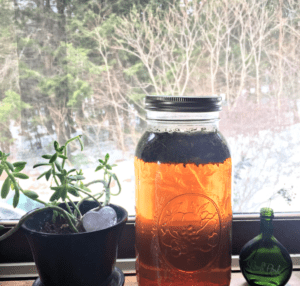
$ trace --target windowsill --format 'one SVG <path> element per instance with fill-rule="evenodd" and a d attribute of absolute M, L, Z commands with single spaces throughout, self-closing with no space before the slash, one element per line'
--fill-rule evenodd
<path fill-rule="evenodd" d="M 248 286 L 241 272 L 234 272 L 236 273 L 232 273 L 232 278 L 230 286 Z M 25 281 L 7 281 L 1 282 L 1 286 L 32 286 L 34 280 L 29 280 Z M 300 284 L 300 271 L 294 271 L 291 278 L 286 286 L 299 286 Z M 137 286 L 136 276 L 134 275 L 125 275 L 125 282 L 124 286 Z"/>
<path fill-rule="evenodd" d="M 5 282 L 16 280 L 24 282 L 26 280 L 27 282 L 36 279 L 38 276 L 38 272 L 36 266 L 34 262 L 29 262 L 25 263 L 0 263 L 0 285 L 3 286 L 2 281 L 7 281 Z M 126 277 L 135 277 L 136 273 L 135 264 L 135 258 L 131 258 L 127 259 L 117 259 L 116 264 L 117 267 L 122 270 Z M 232 255 L 232 262 L 231 267 L 233 278 L 233 285 L 240 286 L 249 286 L 243 284 L 244 278 L 236 274 L 241 274 L 239 264 L 239 255 Z M 290 281 L 286 286 L 300 285 L 300 254 L 291 254 L 293 265 L 294 272 L 293 276 Z M 13 286 L 14 284 L 6 284 Z M 23 285 L 29 285 L 28 283 Z M 18 286 L 20 284 L 15 284 Z"/>

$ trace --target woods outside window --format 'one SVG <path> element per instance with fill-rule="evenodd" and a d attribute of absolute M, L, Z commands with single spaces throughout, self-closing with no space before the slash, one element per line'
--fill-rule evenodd
<path fill-rule="evenodd" d="M 38 170 L 31 168 L 56 140 L 61 144 L 74 135 L 83 134 L 86 160 L 80 153 L 76 144 L 70 146 L 70 156 L 73 166 L 83 165 L 85 174 L 93 174 L 96 159 L 110 151 L 112 163 L 119 164 L 115 169 L 123 188 L 121 195 L 112 198 L 110 202 L 124 206 L 131 216 L 135 215 L 133 158 L 136 145 L 146 126 L 144 104 L 144 97 L 149 94 L 198 96 L 216 94 L 222 96 L 224 102 L 221 114 L 220 129 L 227 139 L 232 152 L 234 177 L 232 187 L 234 222 L 233 231 L 234 253 L 238 252 L 243 243 L 249 238 L 238 234 L 256 226 L 250 213 L 257 213 L 262 206 L 271 206 L 276 213 L 281 213 L 278 226 L 291 234 L 298 224 L 300 173 L 300 90 L 299 85 L 300 57 L 298 48 L 300 43 L 300 3 L 295 0 L 271 0 L 166 1 L 136 0 L 132 1 L 32 0 L 0 0 L 0 149 L 5 152 L 11 152 L 16 160 L 29 162 L 24 170 L 30 177 L 25 187 L 38 192 L 41 198 L 51 196 L 50 183 L 44 179 L 34 180 L 48 168 Z M 0 219 L 7 221 L 20 218 L 25 212 L 39 206 L 21 196 L 19 209 L 12 209 L 12 196 L 0 200 Z M 289 252 L 300 253 L 299 249 L 291 244 Z M 0 185 L 5 179 L 2 175 Z"/>

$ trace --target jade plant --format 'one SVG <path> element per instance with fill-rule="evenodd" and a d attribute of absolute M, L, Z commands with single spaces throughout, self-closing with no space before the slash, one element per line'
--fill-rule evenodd
<path fill-rule="evenodd" d="M 36 192 L 29 190 L 24 190 L 18 181 L 29 178 L 27 175 L 20 172 L 24 169 L 27 162 L 21 161 L 12 163 L 7 160 L 10 155 L 0 151 L 0 177 L 4 171 L 8 175 L 2 186 L 1 193 L 1 197 L 5 200 L 10 191 L 14 191 L 13 204 L 14 209 L 18 206 L 20 193 L 37 202 L 42 203 L 45 207 L 36 209 L 22 216 L 17 225 L 6 233 L 0 237 L 0 241 L 6 238 L 18 230 L 25 221 L 37 213 L 49 209 L 53 210 L 52 222 L 55 223 L 58 217 L 64 218 L 71 231 L 75 233 L 82 231 L 83 227 L 83 220 L 85 216 L 80 212 L 79 207 L 85 200 L 94 200 L 98 205 L 93 211 L 98 211 L 105 207 L 109 204 L 111 195 L 118 195 L 121 191 L 121 186 L 115 173 L 112 172 L 112 168 L 117 165 L 108 164 L 109 156 L 108 152 L 103 160 L 99 159 L 99 164 L 94 171 L 104 170 L 104 177 L 85 184 L 83 181 L 85 178 L 81 169 L 79 170 L 73 168 L 69 170 L 66 167 L 66 161 L 68 160 L 67 147 L 70 142 L 78 139 L 82 152 L 84 148 L 81 138 L 82 134 L 70 139 L 61 147 L 57 141 L 54 141 L 54 154 L 46 154 L 41 157 L 47 161 L 34 165 L 33 168 L 48 165 L 49 169 L 37 178 L 38 180 L 44 177 L 48 182 L 51 178 L 51 184 L 50 188 L 53 192 L 48 203 L 41 200 Z M 100 192 L 93 194 L 88 187 L 96 183 L 101 183 L 103 187 Z M 112 194 L 110 190 L 110 185 L 113 178 L 118 184 L 118 193 Z M 71 199 L 70 194 L 78 199 L 76 203 Z M 65 204 L 66 210 L 58 206 L 62 203 Z M 102 203 L 98 200 L 104 195 L 105 199 Z M 4 228 L 0 224 L 0 230 Z M 74 206 L 71 209 L 70 205 Z"/>

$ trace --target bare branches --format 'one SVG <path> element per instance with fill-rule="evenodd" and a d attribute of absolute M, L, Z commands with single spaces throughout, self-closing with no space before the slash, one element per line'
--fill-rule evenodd
<path fill-rule="evenodd" d="M 134 56 L 141 61 L 149 79 L 148 86 L 152 87 L 151 92 L 157 94 L 185 94 L 187 89 L 188 84 L 198 62 L 196 58 L 200 58 L 201 51 L 201 43 L 200 41 L 201 37 L 199 26 L 199 21 L 189 15 L 184 7 L 179 8 L 172 5 L 168 11 L 163 11 L 159 9 L 152 11 L 148 6 L 142 13 L 141 17 L 137 11 L 133 11 L 129 17 L 124 17 L 116 28 L 116 34 L 115 38 L 116 44 L 114 48 L 121 51 L 127 52 Z M 136 78 L 138 81 L 138 85 L 142 87 L 144 83 L 140 78 Z M 194 8 L 197 13 L 200 9 L 201 5 L 197 4 Z M 200 53 L 196 54 L 196 48 Z"/>

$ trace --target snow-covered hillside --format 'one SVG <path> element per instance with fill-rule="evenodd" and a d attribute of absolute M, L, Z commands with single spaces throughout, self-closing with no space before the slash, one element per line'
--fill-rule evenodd
<path fill-rule="evenodd" d="M 232 196 L 234 212 L 258 212 L 262 206 L 271 206 L 276 212 L 299 211 L 300 199 L 300 124 L 295 124 L 280 132 L 270 131 L 262 131 L 256 136 L 240 136 L 236 138 L 227 138 L 232 153 L 234 177 L 233 196 Z M 82 164 L 87 182 L 101 178 L 102 172 L 94 172 L 97 164 L 97 159 L 102 158 L 108 151 L 111 155 L 110 162 L 119 165 L 113 169 L 118 176 L 122 186 L 121 195 L 111 198 L 111 202 L 124 206 L 128 211 L 130 215 L 134 215 L 135 193 L 133 158 L 134 158 L 134 145 L 127 154 L 115 148 L 112 142 L 107 141 L 96 147 L 87 146 L 82 154 L 78 151 L 71 153 L 75 168 Z M 36 177 L 47 169 L 42 167 L 33 169 L 33 165 L 44 160 L 40 156 L 51 151 L 51 144 L 57 138 L 45 135 L 42 139 L 43 149 L 32 150 L 29 143 L 18 135 L 18 127 L 12 125 L 11 129 L 17 139 L 11 154 L 18 154 L 13 160 L 27 160 L 28 164 L 24 170 L 31 178 L 27 180 L 22 180 L 23 189 L 29 189 L 39 192 L 40 198 L 46 200 L 51 196 L 50 183 L 43 178 L 37 181 Z M 22 196 L 19 208 L 24 211 L 39 206 Z M 6 200 L 0 199 L 0 209 L 5 203 L 12 204 L 12 194 Z M 97 191 L 101 185 L 91 186 L 92 190 Z M 4 182 L 5 176 L 0 177 L 0 186 Z M 117 192 L 117 185 L 112 187 L 112 193 Z M 6 215 L 12 218 L 12 214 L 7 211 Z M 15 215 L 18 219 L 22 211 Z M 5 216 L 5 210 L 1 217 Z"/>

